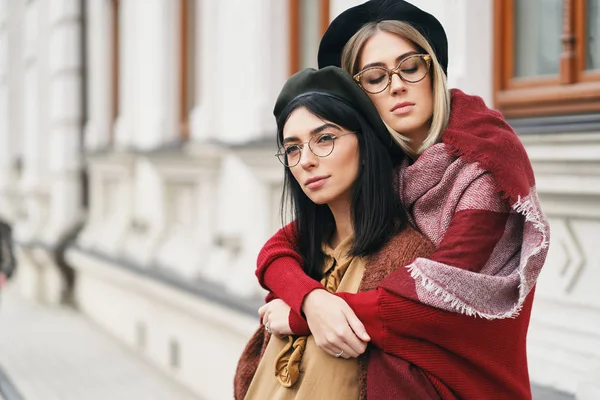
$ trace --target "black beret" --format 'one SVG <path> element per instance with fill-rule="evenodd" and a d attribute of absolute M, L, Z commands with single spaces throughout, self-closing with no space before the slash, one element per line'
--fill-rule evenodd
<path fill-rule="evenodd" d="M 332 65 L 341 67 L 341 57 L 343 48 L 352 36 L 366 24 L 372 22 L 379 22 L 385 20 L 394 20 L 406 22 L 419 30 L 431 45 L 442 68 L 447 76 L 448 54 L 448 47 L 446 34 L 441 24 L 434 16 L 403 0 L 370 0 L 362 4 L 351 8 L 343 12 L 332 21 L 321 40 L 318 52 L 318 64 L 320 68 Z"/>
<path fill-rule="evenodd" d="M 298 97 L 317 93 L 335 98 L 347 104 L 362 115 L 373 129 L 380 140 L 389 151 L 394 159 L 402 158 L 404 154 L 400 147 L 395 143 L 371 100 L 346 71 L 334 66 L 330 66 L 317 70 L 310 68 L 303 69 L 289 78 L 283 87 L 277 99 L 273 112 L 277 120 L 290 103 Z"/>

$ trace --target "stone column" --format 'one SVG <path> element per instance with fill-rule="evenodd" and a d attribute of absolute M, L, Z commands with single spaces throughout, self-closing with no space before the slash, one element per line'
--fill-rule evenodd
<path fill-rule="evenodd" d="M 243 142 L 261 137 L 273 130 L 274 124 L 272 109 L 277 95 L 287 76 L 286 63 L 280 62 L 287 57 L 287 47 L 285 21 L 287 2 L 266 0 L 247 1 L 243 0 L 233 0 L 219 3 L 216 36 L 219 40 L 219 48 L 216 57 L 208 56 L 210 63 L 215 63 L 213 79 L 219 87 L 218 107 L 219 125 L 214 132 L 220 140 L 231 142 Z M 209 97 L 205 101 L 213 101 Z"/>
<path fill-rule="evenodd" d="M 72 227 L 81 217 L 82 208 L 81 189 L 82 183 L 80 177 L 82 144 L 81 146 L 83 108 L 82 97 L 83 91 L 81 41 L 82 35 L 81 4 L 80 0 L 64 0 L 62 1 L 50 1 L 48 12 L 50 27 L 49 65 L 50 85 L 49 145 L 47 150 L 49 159 L 50 200 L 49 219 L 44 232 L 44 241 L 48 243 L 56 243 L 64 232 Z"/>
<path fill-rule="evenodd" d="M 113 79 L 113 39 L 113 24 L 119 21 L 113 21 L 112 0 L 89 0 L 86 9 L 87 32 L 86 36 L 87 72 L 87 106 L 88 112 L 84 137 L 86 150 L 93 151 L 107 148 L 109 145 L 114 116 L 112 112 L 114 106 Z"/>
<path fill-rule="evenodd" d="M 11 158 L 11 147 L 9 117 L 9 89 L 8 85 L 9 79 L 8 53 L 9 39 L 9 35 L 7 23 L 8 17 L 8 6 L 6 1 L 0 1 L 0 218 L 6 213 L 5 196 L 5 192 L 10 180 Z"/>
<path fill-rule="evenodd" d="M 23 197 L 24 217 L 17 225 L 16 236 L 18 240 L 26 242 L 37 239 L 41 229 L 45 224 L 48 211 L 48 196 L 49 182 L 48 165 L 49 99 L 47 95 L 49 90 L 48 57 L 48 39 L 49 35 L 47 14 L 48 10 L 47 1 L 37 0 L 28 3 L 26 7 L 22 27 L 24 31 L 23 56 L 22 64 L 24 69 L 23 78 L 23 93 L 20 110 L 23 123 L 23 172 L 20 183 L 21 193 Z"/>
<path fill-rule="evenodd" d="M 22 154 L 23 128 L 22 124 L 23 90 L 23 43 L 24 33 L 23 24 L 26 5 L 22 2 L 11 2 L 3 0 L 0 3 L 1 8 L 0 37 L 1 46 L 0 76 L 1 95 L 3 104 L 0 109 L 0 215 L 10 221 L 15 221 L 19 216 L 22 203 L 18 198 L 18 183 L 19 161 Z"/>
<path fill-rule="evenodd" d="M 214 78 L 219 75 L 219 51 L 220 47 L 218 37 L 218 21 L 217 17 L 220 4 L 215 1 L 202 1 L 197 5 L 195 18 L 197 25 L 195 43 L 195 66 L 197 75 L 195 91 L 195 105 L 190 116 L 190 136 L 193 141 L 200 142 L 215 137 L 218 129 L 218 116 L 217 112 L 222 94 L 219 80 Z"/>
<path fill-rule="evenodd" d="M 177 134 L 177 82 L 176 75 L 178 39 L 176 25 L 178 5 L 173 1 L 151 0 L 129 0 L 121 2 L 121 18 L 120 25 L 122 34 L 121 69 L 121 113 L 116 133 L 119 147 L 131 146 L 144 150 L 155 148 L 166 142 L 174 140 Z"/>

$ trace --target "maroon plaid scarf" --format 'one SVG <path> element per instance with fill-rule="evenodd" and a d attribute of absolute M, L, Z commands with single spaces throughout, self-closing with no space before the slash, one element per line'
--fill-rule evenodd
<path fill-rule="evenodd" d="M 511 208 L 504 233 L 483 269 L 477 273 L 420 257 L 407 267 L 417 282 L 417 300 L 433 307 L 491 319 L 517 316 L 527 295 L 534 286 L 547 254 L 549 238 L 548 222 L 541 210 L 536 192 L 533 171 L 524 147 L 514 132 L 499 113 L 486 107 L 481 98 L 453 89 L 451 117 L 441 143 L 428 148 L 411 166 L 407 160 L 400 168 L 398 177 L 400 193 L 403 203 L 410 212 L 413 223 L 437 246 L 443 238 L 456 210 L 464 209 L 497 211 L 507 201 Z M 489 193 L 499 194 L 490 199 Z M 406 293 L 411 298 L 414 294 Z"/>

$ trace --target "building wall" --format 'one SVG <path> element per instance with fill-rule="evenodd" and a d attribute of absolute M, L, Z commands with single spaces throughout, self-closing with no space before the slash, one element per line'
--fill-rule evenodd
<path fill-rule="evenodd" d="M 289 73 L 288 2 L 268 0 L 200 1 L 195 13 L 194 100 L 188 115 L 190 130 L 187 140 L 180 132 L 180 11 L 181 1 L 121 0 L 117 11 L 112 0 L 4 1 L 0 1 L 0 216 L 15 222 L 21 262 L 17 283 L 27 296 L 50 303 L 65 301 L 68 290 L 83 313 L 204 398 L 229 398 L 237 357 L 258 322 L 255 313 L 264 293 L 254 278 L 255 257 L 262 245 L 280 225 L 278 205 L 283 168 L 275 159 L 274 124 L 271 111 L 277 95 Z M 537 172 L 538 190 L 552 226 L 550 254 L 538 286 L 529 337 L 530 372 L 533 382 L 578 394 L 581 399 L 595 398 L 600 366 L 600 306 L 593 286 L 600 272 L 600 254 L 595 243 L 600 230 L 600 131 L 557 134 L 521 135 Z M 493 9 L 492 0 L 414 0 L 415 4 L 436 15 L 447 30 L 450 46 L 449 85 L 480 96 L 493 106 Z M 82 220 L 83 228 L 63 255 L 78 275 L 74 289 L 66 284 L 68 273 L 56 263 L 59 243 Z M 331 19 L 360 0 L 330 0 Z M 87 208 L 80 198 L 85 187 L 90 195 Z M 87 187 L 79 177 L 83 167 L 87 174 Z M 113 36 L 117 31 L 119 48 L 115 50 Z"/>

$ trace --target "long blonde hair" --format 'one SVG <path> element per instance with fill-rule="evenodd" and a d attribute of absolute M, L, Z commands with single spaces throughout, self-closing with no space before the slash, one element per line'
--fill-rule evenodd
<path fill-rule="evenodd" d="M 342 68 L 352 75 L 359 73 L 359 61 L 362 49 L 368 39 L 378 32 L 386 32 L 398 35 L 412 42 L 432 57 L 432 70 L 433 74 L 432 89 L 434 98 L 433 103 L 433 110 L 430 129 L 426 138 L 418 149 L 414 152 L 410 147 L 411 139 L 401 134 L 385 124 L 393 138 L 404 151 L 415 158 L 432 145 L 441 141 L 442 132 L 446 129 L 450 115 L 450 93 L 447 83 L 447 78 L 441 66 L 431 45 L 417 29 L 405 22 L 393 20 L 385 20 L 378 22 L 371 22 L 362 27 L 347 43 L 343 48 L 341 60 Z"/>

